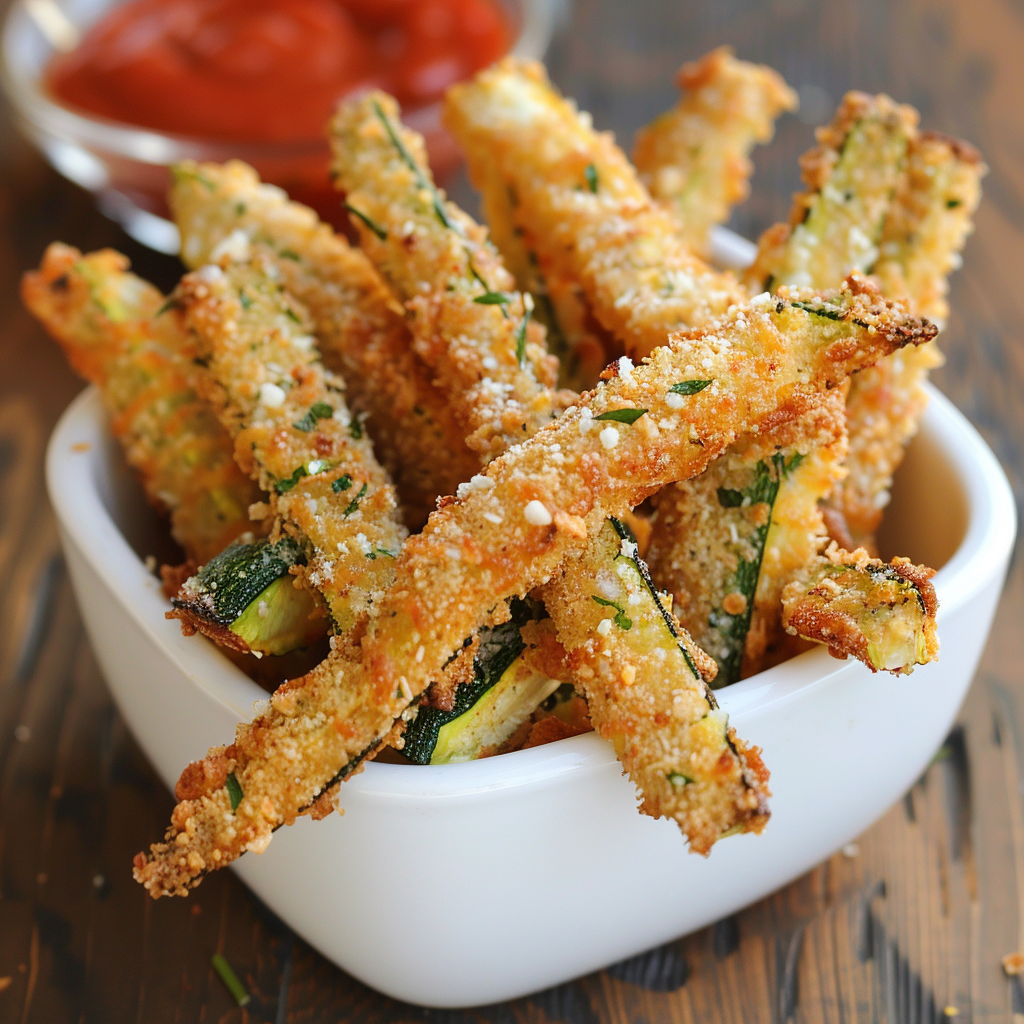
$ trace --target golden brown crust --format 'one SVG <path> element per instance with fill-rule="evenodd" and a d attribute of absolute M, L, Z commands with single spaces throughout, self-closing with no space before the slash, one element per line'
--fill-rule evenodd
<path fill-rule="evenodd" d="M 478 468 L 478 457 L 465 446 L 462 432 L 444 395 L 432 384 L 429 371 L 412 349 L 412 340 L 403 311 L 365 254 L 347 243 L 309 209 L 288 199 L 279 189 L 261 183 L 255 171 L 237 160 L 222 165 L 182 163 L 174 172 L 170 201 L 182 236 L 183 256 L 193 269 L 208 261 L 217 248 L 246 247 L 274 264 L 284 285 L 309 311 L 326 366 L 346 380 L 346 399 L 353 414 L 364 418 L 378 458 L 395 481 L 408 527 L 418 529 L 435 506 L 437 494 L 450 494 Z"/>
<path fill-rule="evenodd" d="M 677 218 L 683 237 L 697 252 L 705 253 L 710 228 L 727 220 L 730 207 L 744 200 L 749 193 L 748 181 L 753 169 L 749 154 L 756 143 L 767 143 L 773 135 L 775 119 L 782 111 L 796 109 L 797 96 L 773 69 L 736 59 L 731 48 L 722 46 L 680 69 L 676 81 L 683 94 L 676 106 L 637 133 L 632 157 L 641 180 L 655 200 L 666 206 Z"/>
<path fill-rule="evenodd" d="M 619 515 L 668 482 L 698 473 L 740 435 L 774 419 L 780 407 L 802 407 L 816 392 L 911 339 L 927 340 L 934 332 L 882 302 L 868 284 L 853 282 L 834 304 L 801 308 L 783 299 L 730 316 L 706 331 L 676 336 L 629 375 L 611 380 L 530 439 L 494 460 L 483 475 L 487 481 L 432 515 L 423 533 L 409 539 L 397 563 L 395 581 L 375 606 L 359 648 L 340 646 L 299 685 L 278 692 L 256 722 L 238 727 L 235 773 L 244 795 L 233 813 L 225 789 L 180 806 L 166 839 L 136 866 L 136 876 L 154 896 L 188 891 L 206 871 L 230 862 L 246 850 L 264 850 L 276 826 L 287 823 L 388 734 L 407 707 L 439 673 L 453 650 L 502 610 L 508 597 L 524 594 L 553 575 L 566 557 L 584 550 L 586 542 L 570 532 L 528 522 L 523 511 L 531 500 L 581 518 L 592 536 L 610 515 Z M 718 385 L 693 396 L 681 410 L 666 402 L 669 387 L 693 361 L 705 366 Z M 630 407 L 648 410 L 633 426 L 617 425 L 614 441 L 594 419 L 605 412 Z M 266 770 L 286 747 L 302 759 L 299 775 Z"/>
<path fill-rule="evenodd" d="M 158 290 L 128 271 L 128 259 L 110 249 L 88 254 L 56 242 L 47 248 L 40 269 L 23 276 L 22 294 L 25 304 L 60 344 L 75 371 L 100 388 L 114 434 L 122 444 L 128 464 L 138 476 L 151 503 L 170 512 L 172 534 L 193 561 L 203 563 L 244 532 L 255 528 L 248 518 L 248 508 L 261 494 L 234 462 L 230 439 L 194 388 L 194 368 L 183 353 L 188 340 L 176 314 Z"/>

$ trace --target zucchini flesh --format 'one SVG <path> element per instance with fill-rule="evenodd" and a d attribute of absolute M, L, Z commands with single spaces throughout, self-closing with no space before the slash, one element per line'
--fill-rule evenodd
<path fill-rule="evenodd" d="M 277 541 L 234 542 L 187 580 L 172 601 L 176 615 L 195 629 L 230 647 L 258 654 L 280 655 L 315 642 L 326 632 L 326 620 L 321 599 L 309 590 L 296 587 L 290 570 L 293 566 L 305 564 L 305 556 L 300 545 L 291 538 L 284 537 Z"/>
<path fill-rule="evenodd" d="M 851 554 L 832 548 L 787 587 L 783 595 L 784 625 L 790 633 L 826 645 L 835 657 L 854 656 L 874 671 L 909 674 L 915 665 L 935 660 L 938 649 L 935 619 L 937 604 L 930 578 L 933 571 L 899 558 L 888 564 L 867 557 L 862 550 Z"/>
<path fill-rule="evenodd" d="M 480 630 L 480 645 L 474 659 L 473 680 L 458 686 L 453 707 L 447 711 L 432 707 L 421 708 L 406 730 L 403 752 L 416 764 L 442 764 L 475 759 L 507 740 L 534 710 L 557 689 L 560 683 L 533 669 L 522 656 L 526 646 L 519 628 L 538 615 L 539 608 L 533 601 L 514 600 L 511 605 L 511 618 L 503 624 Z"/>

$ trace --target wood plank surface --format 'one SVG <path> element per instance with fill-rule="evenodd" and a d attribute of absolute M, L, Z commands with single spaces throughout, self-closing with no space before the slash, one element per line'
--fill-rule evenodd
<path fill-rule="evenodd" d="M 97 213 L 88 197 L 58 177 L 17 133 L 5 109 L 0 112 L 0 768 L 0 1022 L 27 1024 L 215 1021 L 307 1024 L 411 1022 L 521 1024 L 638 1024 L 994 1021 L 1024 1023 L 1024 986 L 1002 974 L 1000 957 L 1024 946 L 1024 564 L 1015 557 L 991 641 L 955 729 L 915 787 L 856 843 L 776 894 L 713 927 L 570 984 L 511 1003 L 460 1012 L 429 1011 L 385 999 L 337 970 L 302 942 L 227 872 L 212 876 L 190 900 L 151 902 L 129 877 L 130 857 L 162 830 L 172 804 L 114 710 L 75 609 L 42 481 L 42 445 L 56 418 L 81 385 L 17 301 L 17 278 L 55 237 L 87 249 L 109 244 L 128 252 L 137 270 L 166 288 L 176 278 L 176 262 L 141 249 Z M 981 430 L 1010 475 L 1019 508 L 1024 494 L 1024 115 L 1024 5 L 1018 0 L 772 0 L 766 3 L 680 0 L 577 0 L 548 57 L 555 81 L 623 139 L 672 100 L 676 65 L 723 42 L 732 43 L 741 56 L 773 64 L 801 94 L 803 112 L 783 119 L 774 145 L 757 153 L 754 194 L 733 221 L 748 236 L 784 215 L 797 180 L 796 158 L 846 89 L 884 90 L 919 107 L 925 126 L 965 137 L 981 148 L 991 168 L 977 227 L 952 288 L 952 318 L 943 343 L 948 361 L 934 379 Z M 254 997 L 248 1008 L 237 1008 L 209 965 L 218 950 L 228 958 Z"/>

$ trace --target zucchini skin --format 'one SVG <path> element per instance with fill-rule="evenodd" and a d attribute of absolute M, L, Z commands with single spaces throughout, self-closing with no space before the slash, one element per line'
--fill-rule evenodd
<path fill-rule="evenodd" d="M 443 727 L 453 722 L 475 706 L 501 679 L 505 673 L 521 655 L 526 646 L 520 632 L 520 627 L 537 616 L 537 604 L 516 598 L 510 605 L 511 618 L 502 624 L 480 630 L 480 647 L 474 659 L 473 681 L 456 686 L 454 704 L 450 710 L 421 706 L 415 718 L 406 729 L 403 753 L 416 764 L 425 765 L 431 763 Z"/>
<path fill-rule="evenodd" d="M 290 578 L 292 567 L 305 565 L 306 559 L 302 546 L 292 538 L 285 536 L 276 541 L 261 539 L 254 542 L 235 541 L 184 583 L 172 600 L 173 611 L 167 617 L 180 619 L 187 631 L 200 632 L 222 645 L 246 653 L 281 655 L 314 642 L 326 633 L 327 621 L 322 602 L 316 594 L 308 590 L 281 584 Z M 261 601 L 265 606 L 261 615 L 259 608 Z M 264 621 L 269 629 L 259 628 Z"/>

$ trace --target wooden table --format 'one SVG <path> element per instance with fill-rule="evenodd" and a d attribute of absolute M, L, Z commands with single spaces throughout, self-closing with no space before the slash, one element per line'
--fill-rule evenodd
<path fill-rule="evenodd" d="M 163 831 L 172 803 L 114 709 L 74 607 L 42 481 L 42 447 L 54 421 L 81 385 L 17 300 L 17 278 L 55 237 L 87 249 L 110 244 L 129 253 L 138 271 L 167 287 L 176 277 L 175 261 L 141 250 L 95 212 L 89 198 L 56 176 L 4 120 L 0 144 L 0 644 L 0 1022 L 326 1022 L 345 1021 L 635 1022 L 933 1021 L 947 1018 L 1024 1021 L 1024 986 L 1001 973 L 1001 956 L 1024 947 L 1024 563 L 1016 559 L 986 655 L 958 724 L 937 758 L 905 798 L 853 845 L 774 896 L 699 933 L 595 975 L 513 1003 L 463 1012 L 427 1011 L 383 998 L 340 972 L 297 938 L 228 872 L 210 877 L 192 899 L 151 902 L 129 877 L 130 856 Z M 557 82 L 623 138 L 672 100 L 671 76 L 678 62 L 730 41 L 742 56 L 771 63 L 802 93 L 804 115 L 783 120 L 774 146 L 757 154 L 756 194 L 734 219 L 736 228 L 751 235 L 784 214 L 797 179 L 795 157 L 811 144 L 811 130 L 848 87 L 887 91 L 920 107 L 925 126 L 965 137 L 981 147 L 992 169 L 974 237 L 952 288 L 953 315 L 944 342 L 948 363 L 934 378 L 984 433 L 1011 476 L 1019 502 L 1024 488 L 1024 332 L 1014 319 L 1024 313 L 1024 7 L 1008 0 L 907 0 L 726 2 L 578 0 L 549 57 Z M 254 995 L 249 1007 L 239 1010 L 209 965 L 215 950 L 227 956 Z"/>

